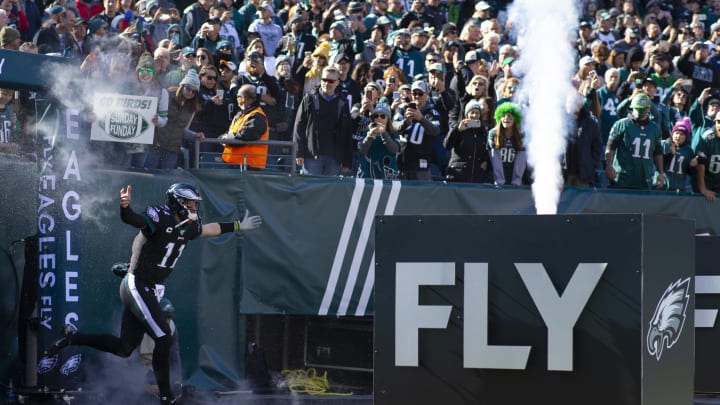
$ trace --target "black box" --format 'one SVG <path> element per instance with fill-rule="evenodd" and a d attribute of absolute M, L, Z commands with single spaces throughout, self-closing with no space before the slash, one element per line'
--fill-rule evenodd
<path fill-rule="evenodd" d="M 372 320 L 358 319 L 326 320 L 318 319 L 308 321 L 306 325 L 304 362 L 306 366 L 346 370 L 373 372 L 373 339 Z"/>
<path fill-rule="evenodd" d="M 689 220 L 638 214 L 613 214 L 609 215 L 567 215 L 389 216 L 376 218 L 374 405 L 441 404 L 521 405 L 532 403 L 560 405 L 693 405 L 694 353 L 694 222 Z"/>

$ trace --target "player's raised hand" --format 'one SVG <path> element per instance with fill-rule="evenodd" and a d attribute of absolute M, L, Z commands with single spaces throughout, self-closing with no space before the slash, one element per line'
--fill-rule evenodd
<path fill-rule="evenodd" d="M 132 188 L 129 184 L 127 187 L 120 190 L 120 205 L 122 208 L 126 208 L 129 206 L 131 199 L 131 192 Z"/>
<path fill-rule="evenodd" d="M 238 221 L 238 228 L 241 230 L 249 230 L 254 229 L 258 227 L 262 224 L 262 220 L 260 216 L 249 216 L 249 210 L 246 209 L 244 218 L 240 221 Z"/>

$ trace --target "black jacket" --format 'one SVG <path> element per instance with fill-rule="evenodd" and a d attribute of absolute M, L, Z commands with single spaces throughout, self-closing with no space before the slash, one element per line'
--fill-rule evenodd
<path fill-rule="evenodd" d="M 453 126 L 444 140 L 444 147 L 451 151 L 451 155 L 447 171 L 447 178 L 452 181 L 482 183 L 491 183 L 493 180 L 491 163 L 487 143 L 487 132 L 484 127 L 476 128 L 470 128 L 460 131 L 457 126 Z M 482 170 L 481 165 L 486 161 L 486 167 Z"/>
<path fill-rule="evenodd" d="M 327 102 L 321 99 L 321 95 L 316 91 L 305 95 L 299 105 L 293 131 L 295 141 L 298 147 L 297 157 L 308 158 L 320 156 L 320 143 L 319 120 L 331 120 L 330 125 L 334 126 L 335 158 L 344 167 L 351 167 L 352 161 L 352 121 L 349 108 L 346 100 L 337 95 L 333 101 L 337 106 L 337 115 L 320 117 L 320 103 Z"/>
<path fill-rule="evenodd" d="M 576 129 L 568 138 L 568 142 L 566 152 L 566 173 L 575 175 L 581 180 L 588 183 L 593 183 L 595 180 L 595 174 L 603 152 L 603 148 L 598 120 L 584 107 L 580 110 L 576 123 Z"/>

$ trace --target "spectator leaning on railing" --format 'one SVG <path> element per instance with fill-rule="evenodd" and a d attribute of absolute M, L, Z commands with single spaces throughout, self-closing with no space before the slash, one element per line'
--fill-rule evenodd
<path fill-rule="evenodd" d="M 246 83 L 238 89 L 237 100 L 239 111 L 234 118 L 227 133 L 223 135 L 221 139 L 234 139 L 244 141 L 267 141 L 269 137 L 269 129 L 268 118 L 260 105 L 256 87 Z M 268 144 L 245 144 L 236 146 L 230 145 L 225 145 L 222 156 L 224 162 L 240 165 L 252 169 L 265 169 L 268 150 Z"/>

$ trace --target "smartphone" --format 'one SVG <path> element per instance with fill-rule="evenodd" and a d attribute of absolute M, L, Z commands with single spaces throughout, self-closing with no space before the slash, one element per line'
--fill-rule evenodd
<path fill-rule="evenodd" d="M 369 90 L 369 89 L 365 91 L 365 98 L 369 100 L 373 99 L 372 98 L 372 90 Z"/>
<path fill-rule="evenodd" d="M 393 93 L 393 100 L 396 100 L 401 98 L 401 92 L 397 91 L 396 91 L 394 92 Z"/>
<path fill-rule="evenodd" d="M 390 77 L 389 79 L 389 83 L 394 83 L 392 84 L 396 83 L 396 78 L 394 77 Z"/>
<path fill-rule="evenodd" d="M 467 123 L 467 127 L 470 128 L 477 128 L 481 127 L 481 122 L 478 120 L 469 120 Z"/>
<path fill-rule="evenodd" d="M 311 52 L 309 51 L 305 51 L 304 53 L 304 57 L 306 58 L 310 56 L 311 56 Z"/>
<path fill-rule="evenodd" d="M 223 100 L 224 94 L 224 90 L 222 89 L 217 89 L 216 92 L 217 90 L 217 94 L 221 100 L 222 98 Z"/>
<path fill-rule="evenodd" d="M 411 102 L 409 103 L 408 104 L 408 108 L 415 109 L 417 109 L 417 106 L 415 102 Z"/>
<path fill-rule="evenodd" d="M 384 65 L 389 64 L 390 62 L 390 60 L 386 58 L 383 58 L 379 59 L 378 63 Z"/>

